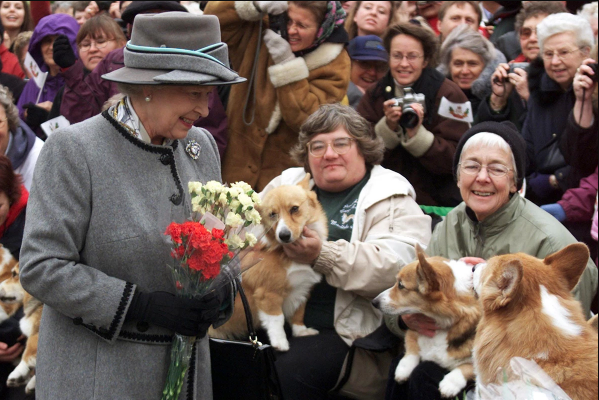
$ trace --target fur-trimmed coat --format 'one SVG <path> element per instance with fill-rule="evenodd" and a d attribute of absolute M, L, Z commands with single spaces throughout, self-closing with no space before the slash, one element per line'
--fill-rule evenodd
<path fill-rule="evenodd" d="M 261 43 L 255 78 L 255 109 L 251 105 L 251 95 L 245 119 L 249 122 L 255 112 L 254 120 L 249 126 L 245 125 L 243 115 L 260 32 L 259 21 L 263 16 L 250 1 L 222 2 L 208 2 L 205 13 L 215 15 L 220 19 L 222 40 L 228 44 L 231 67 L 242 76 L 248 78 L 248 82 L 232 86 L 227 107 L 229 140 L 222 167 L 224 183 L 243 180 L 259 191 L 284 170 L 299 165 L 290 159 L 289 151 L 296 144 L 300 126 L 322 104 L 341 102 L 346 93 L 349 82 L 350 60 L 343 44 L 325 42 L 313 51 L 301 57 L 297 57 L 281 64 L 274 64 L 265 44 Z M 267 17 L 264 17 L 263 31 L 268 27 Z"/>

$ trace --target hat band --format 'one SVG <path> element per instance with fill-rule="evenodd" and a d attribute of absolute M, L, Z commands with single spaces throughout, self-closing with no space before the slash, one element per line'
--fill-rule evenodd
<path fill-rule="evenodd" d="M 133 51 L 151 53 L 174 54 L 178 54 L 196 56 L 206 58 L 210 60 L 214 61 L 224 66 L 226 66 L 223 62 L 214 57 L 204 52 L 210 51 L 223 45 L 223 42 L 216 43 L 197 50 L 191 50 L 175 48 L 169 48 L 164 45 L 160 47 L 152 47 L 135 45 L 127 41 L 126 48 Z"/>

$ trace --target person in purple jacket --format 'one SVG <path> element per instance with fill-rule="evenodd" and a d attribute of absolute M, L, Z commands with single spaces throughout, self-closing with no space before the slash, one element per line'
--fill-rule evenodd
<path fill-rule="evenodd" d="M 25 86 L 17 104 L 19 115 L 38 136 L 44 138 L 45 136 L 39 127 L 41 123 L 45 122 L 57 92 L 65 84 L 59 68 L 53 58 L 53 42 L 60 35 L 67 35 L 75 54 L 79 53 L 76 47 L 76 37 L 79 27 L 77 21 L 71 16 L 64 14 L 54 14 L 42 18 L 33 32 L 29 46 L 29 52 L 42 71 L 48 74 L 40 96 L 40 90 L 33 79 L 29 80 Z"/>
<path fill-rule="evenodd" d="M 122 47 L 111 52 L 96 66 L 92 72 L 85 76 L 83 67 L 80 62 L 75 62 L 75 57 L 65 57 L 73 61 L 65 63 L 61 62 L 65 58 L 55 52 L 55 57 L 60 64 L 64 78 L 69 90 L 65 90 L 62 100 L 60 112 L 72 124 L 85 120 L 101 112 L 103 104 L 114 95 L 119 93 L 116 83 L 101 79 L 102 75 L 124 67 L 124 51 Z M 217 144 L 222 159 L 227 142 L 227 118 L 222 102 L 214 91 L 209 98 L 209 115 L 196 121 L 194 125 L 208 130 L 213 136 Z M 141 13 L 157 13 L 169 11 L 175 11 L 188 12 L 185 8 L 176 2 L 170 1 L 146 1 L 130 3 L 121 18 L 126 22 L 130 33 L 135 16 Z"/>

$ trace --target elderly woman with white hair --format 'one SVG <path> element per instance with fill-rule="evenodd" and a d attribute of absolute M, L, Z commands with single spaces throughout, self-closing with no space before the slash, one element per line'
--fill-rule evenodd
<path fill-rule="evenodd" d="M 467 24 L 462 24 L 454 29 L 443 42 L 440 51 L 440 64 L 437 69 L 460 87 L 471 103 L 474 118 L 476 119 L 477 111 L 481 102 L 487 95 L 491 94 L 490 77 L 500 63 L 506 62 L 505 56 L 500 52 L 496 50 L 493 44 L 482 36 L 478 31 L 473 31 Z"/>
<path fill-rule="evenodd" d="M 596 0 L 595 2 L 585 4 L 582 9 L 578 13 L 578 15 L 588 20 L 593 30 L 595 41 L 597 41 L 598 35 L 598 14 L 599 4 Z"/>
<path fill-rule="evenodd" d="M 559 147 L 560 140 L 566 127 L 568 116 L 575 103 L 575 95 L 572 84 L 577 71 L 589 54 L 594 43 L 594 38 L 590 23 L 581 17 L 566 13 L 548 15 L 537 27 L 540 50 L 540 56 L 532 62 L 528 76 L 530 92 L 527 115 L 522 132 L 527 144 L 528 165 L 526 170 L 528 187 L 526 197 L 538 205 L 553 203 L 560 199 L 566 189 L 577 186 L 583 175 L 565 161 Z"/>

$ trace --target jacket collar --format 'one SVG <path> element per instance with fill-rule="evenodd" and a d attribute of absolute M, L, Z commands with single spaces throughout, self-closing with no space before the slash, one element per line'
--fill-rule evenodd
<path fill-rule="evenodd" d="M 325 42 L 319 46 L 313 51 L 303 56 L 309 71 L 316 69 L 329 64 L 336 59 L 343 50 L 344 50 L 345 46 L 344 44 L 336 43 L 331 43 Z"/>

